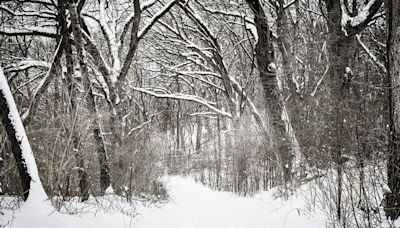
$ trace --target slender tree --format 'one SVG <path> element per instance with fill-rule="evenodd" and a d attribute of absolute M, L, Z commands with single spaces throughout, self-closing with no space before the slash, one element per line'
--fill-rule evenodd
<path fill-rule="evenodd" d="M 389 0 L 386 2 L 387 16 L 387 29 L 388 33 L 387 42 L 388 68 L 388 76 L 390 84 L 389 89 L 390 87 L 390 119 L 390 137 L 388 155 L 387 167 L 388 185 L 391 191 L 386 196 L 386 204 L 385 210 L 386 214 L 390 219 L 395 220 L 399 217 L 400 213 L 400 170 L 399 166 L 400 162 L 400 93 L 398 88 L 400 87 L 400 0 Z"/>

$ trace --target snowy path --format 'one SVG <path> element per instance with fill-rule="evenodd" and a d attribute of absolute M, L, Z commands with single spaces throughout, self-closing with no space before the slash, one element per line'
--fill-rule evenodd
<path fill-rule="evenodd" d="M 11 213 L 6 211 L 4 218 L 0 218 L 0 227 L 34 227 L 157 227 L 271 227 L 316 228 L 325 226 L 325 216 L 320 212 L 312 217 L 305 208 L 303 197 L 293 197 L 288 201 L 283 201 L 279 199 L 273 199 L 271 192 L 265 192 L 254 197 L 239 197 L 230 193 L 213 191 L 187 178 L 179 177 L 166 177 L 165 181 L 171 198 L 170 202 L 163 204 L 159 207 L 149 207 L 139 204 L 137 208 L 138 215 L 133 218 L 119 212 L 113 213 L 107 211 L 84 214 L 80 216 L 63 214 L 53 211 L 46 211 L 46 207 L 31 205 L 24 205 L 21 209 Z M 125 207 L 121 204 L 121 208 Z"/>
<path fill-rule="evenodd" d="M 305 227 L 309 228 L 316 227 L 324 227 L 324 216 L 317 216 L 311 217 L 305 210 L 303 201 L 299 199 L 294 199 L 287 201 L 277 200 L 272 198 L 271 193 L 267 192 L 257 195 L 253 198 L 247 197 L 238 197 L 230 193 L 213 191 L 191 180 L 180 177 L 170 177 L 167 186 L 172 202 L 161 208 L 142 208 L 134 227 L 297 227 L 295 228 Z"/>

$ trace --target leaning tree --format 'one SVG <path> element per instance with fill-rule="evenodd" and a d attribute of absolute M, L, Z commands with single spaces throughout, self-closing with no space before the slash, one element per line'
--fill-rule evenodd
<path fill-rule="evenodd" d="M 0 67 L 0 114 L 1 122 L 6 131 L 12 153 L 15 159 L 21 182 L 24 200 L 32 199 L 45 201 L 47 197 L 40 180 L 36 163 L 19 114 L 7 80 L 3 73 L 2 69 Z"/>

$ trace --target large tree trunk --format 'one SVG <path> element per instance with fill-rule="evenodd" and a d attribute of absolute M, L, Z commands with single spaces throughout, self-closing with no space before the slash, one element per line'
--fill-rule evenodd
<path fill-rule="evenodd" d="M 385 208 L 386 216 L 394 220 L 398 218 L 400 214 L 400 167 L 399 169 L 400 160 L 400 92 L 398 88 L 400 85 L 400 0 L 388 0 L 386 4 L 387 10 L 388 40 L 387 44 L 388 52 L 388 75 L 390 83 L 390 136 L 387 166 L 388 185 L 391 190 L 391 193 L 387 194 Z"/>
<path fill-rule="evenodd" d="M 77 88 L 73 78 L 74 78 L 74 64 L 72 47 L 69 39 L 70 35 L 67 24 L 65 10 L 66 12 L 67 6 L 65 2 L 60 2 L 58 8 L 58 14 L 59 22 L 61 26 L 61 32 L 63 36 L 63 42 L 62 44 L 65 51 L 66 69 L 67 67 L 66 75 L 66 79 L 68 83 L 68 91 L 71 103 L 69 109 L 71 116 L 71 120 L 72 126 L 70 132 L 68 132 L 72 139 L 72 152 L 74 155 L 78 169 L 79 187 L 80 192 L 81 200 L 84 201 L 88 200 L 89 196 L 89 176 L 87 172 L 84 158 L 83 154 L 80 150 L 80 137 L 77 131 L 77 126 L 79 119 L 76 113 L 79 103 L 77 102 L 76 93 Z"/>
<path fill-rule="evenodd" d="M 47 196 L 43 188 L 40 178 L 39 178 L 37 166 L 21 120 L 14 100 L 6 79 L 0 67 L 0 116 L 2 124 L 5 128 L 12 152 L 16 162 L 21 182 L 24 200 L 28 200 L 28 197 L 37 198 L 34 200 L 46 200 Z"/>
<path fill-rule="evenodd" d="M 290 142 L 293 157 L 292 162 L 292 172 L 300 174 L 301 170 L 300 164 L 302 161 L 302 157 L 299 142 L 296 136 L 296 132 L 301 130 L 299 128 L 302 122 L 298 113 L 300 110 L 293 106 L 301 107 L 300 103 L 301 103 L 300 97 L 295 83 L 293 78 L 296 74 L 292 71 L 293 65 L 293 60 L 295 60 L 295 53 L 290 49 L 295 49 L 296 44 L 291 44 L 290 39 L 291 30 L 296 26 L 290 26 L 289 17 L 290 12 L 288 8 L 285 8 L 285 0 L 279 0 L 277 6 L 277 20 L 276 18 L 278 40 L 277 38 L 278 49 L 281 53 L 282 59 L 282 84 L 286 85 L 288 89 L 286 93 L 283 90 L 281 94 L 283 97 L 282 102 L 288 97 L 287 101 L 283 105 L 283 113 L 286 133 Z M 288 105 L 289 103 L 291 109 L 287 109 Z"/>
<path fill-rule="evenodd" d="M 98 110 L 97 105 L 95 101 L 95 97 L 89 76 L 87 65 L 86 66 L 82 42 L 83 42 L 80 23 L 79 16 L 77 12 L 75 4 L 70 3 L 68 8 L 70 13 L 71 22 L 71 26 L 73 31 L 78 60 L 83 79 L 85 91 L 87 92 L 86 98 L 89 108 L 90 112 L 93 117 L 92 125 L 93 133 L 96 143 L 100 169 L 100 184 L 101 192 L 104 193 L 106 189 L 110 187 L 111 185 L 109 164 L 105 145 L 103 135 L 101 130 L 100 119 L 98 115 Z"/>
<path fill-rule="evenodd" d="M 260 73 L 261 82 L 264 90 L 264 96 L 270 120 L 271 133 L 273 140 L 273 147 L 280 158 L 281 167 L 283 170 L 285 183 L 291 180 L 291 168 L 293 156 L 290 144 L 290 138 L 285 129 L 285 123 L 282 117 L 284 110 L 284 105 L 281 93 L 278 87 L 278 80 L 276 72 L 274 49 L 271 37 L 271 32 L 269 28 L 267 18 L 258 0 L 246 0 L 246 1 L 255 14 L 255 22 L 258 35 L 258 42 L 256 46 L 256 53 L 257 63 Z"/>

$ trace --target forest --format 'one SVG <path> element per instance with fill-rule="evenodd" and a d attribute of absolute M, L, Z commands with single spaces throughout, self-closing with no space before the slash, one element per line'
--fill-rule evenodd
<path fill-rule="evenodd" d="M 400 36 L 400 0 L 74 0 L 0 0 L 0 227 L 32 227 L 36 220 L 34 214 L 43 211 L 54 211 L 53 221 L 75 221 L 64 227 L 96 227 L 100 224 L 81 223 L 74 217 L 85 216 L 85 208 L 102 212 L 105 218 L 116 211 L 133 220 L 150 207 L 170 207 L 185 195 L 187 202 L 203 196 L 204 208 L 211 208 L 228 207 L 245 207 L 243 221 L 236 221 L 225 211 L 227 223 L 219 223 L 211 218 L 209 223 L 168 223 L 160 218 L 179 220 L 179 214 L 150 214 L 148 220 L 159 223 L 131 223 L 128 227 L 303 227 L 295 223 L 307 217 L 319 218 L 323 223 L 305 223 L 304 227 L 400 227 Z M 300 200 L 306 209 L 296 208 L 299 217 L 282 217 L 287 226 L 272 225 L 273 216 L 254 203 L 259 197 L 271 203 L 280 202 L 283 206 Z M 36 227 L 56 227 L 51 222 Z M 46 213 L 43 218 L 47 221 L 53 213 Z M 110 224 L 106 227 L 121 227 L 121 224 Z M 196 216 L 188 210 L 186 217 Z M 14 222 L 9 219 L 17 212 Z"/>

